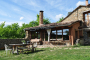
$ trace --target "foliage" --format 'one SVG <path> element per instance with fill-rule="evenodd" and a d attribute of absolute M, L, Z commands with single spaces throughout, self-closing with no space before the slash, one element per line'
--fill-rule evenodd
<path fill-rule="evenodd" d="M 38 26 L 39 24 L 39 15 L 37 13 L 37 17 L 36 21 L 32 21 L 28 23 L 30 24 L 27 24 L 23 23 L 22 26 L 18 26 L 20 25 L 18 23 L 14 23 L 10 25 L 5 26 L 5 22 L 1 23 L 0 26 L 0 38 L 24 38 L 25 36 L 25 31 L 23 29 L 30 27 Z M 43 20 L 44 22 L 42 23 L 46 24 L 50 23 L 49 19 L 48 18 L 44 18 Z"/>
<path fill-rule="evenodd" d="M 51 23 L 48 18 L 43 17 L 43 24 L 47 24 Z M 39 15 L 37 13 L 37 20 L 36 20 L 38 23 L 39 26 Z"/>
<path fill-rule="evenodd" d="M 23 43 L 26 43 L 25 40 L 20 41 Z"/>
<path fill-rule="evenodd" d="M 69 31 L 66 30 L 65 32 L 67 36 L 68 35 L 69 37 Z"/>
<path fill-rule="evenodd" d="M 60 22 L 65 18 L 63 17 L 59 19 L 60 20 L 56 22 L 59 23 Z"/>
<path fill-rule="evenodd" d="M 77 46 L 75 43 L 74 46 L 71 47 L 80 47 L 81 46 L 78 42 Z"/>

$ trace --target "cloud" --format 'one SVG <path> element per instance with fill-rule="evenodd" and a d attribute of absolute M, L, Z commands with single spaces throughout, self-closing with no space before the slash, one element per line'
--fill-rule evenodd
<path fill-rule="evenodd" d="M 25 17 L 20 17 L 20 21 L 21 20 Z"/>
<path fill-rule="evenodd" d="M 76 4 L 77 8 L 79 5 L 85 5 L 85 1 L 80 1 Z"/>
<path fill-rule="evenodd" d="M 70 12 L 74 10 L 74 8 L 70 8 L 65 10 L 68 12 Z"/>
<path fill-rule="evenodd" d="M 0 24 L 5 22 L 5 26 L 10 25 L 16 23 L 18 23 L 19 26 L 23 26 L 21 25 L 26 22 L 21 21 L 15 22 L 17 21 L 10 22 L 0 21 Z"/>
<path fill-rule="evenodd" d="M 19 26 L 23 26 L 21 25 L 25 22 L 18 22 Z"/>
<path fill-rule="evenodd" d="M 61 14 L 57 15 L 56 15 L 55 19 L 56 17 L 56 20 L 58 20 L 63 17 L 65 17 L 65 15 Z"/>

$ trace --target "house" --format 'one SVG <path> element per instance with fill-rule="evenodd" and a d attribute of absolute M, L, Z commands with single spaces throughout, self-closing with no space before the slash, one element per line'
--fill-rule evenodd
<path fill-rule="evenodd" d="M 90 42 L 90 4 L 88 4 L 88 0 L 86 0 L 86 5 L 84 6 L 85 5 L 81 5 L 74 10 L 67 16 L 59 23 L 52 23 L 44 25 L 43 22 L 43 11 L 40 11 L 39 24 L 39 26 L 26 28 L 24 29 L 26 33 L 26 37 L 24 37 L 30 39 L 31 42 L 35 41 L 39 41 L 41 45 L 42 44 L 45 44 L 50 43 L 54 41 L 55 43 L 55 41 L 59 42 L 70 43 L 72 45 L 74 45 L 77 39 L 83 38 L 84 41 L 88 43 Z"/>

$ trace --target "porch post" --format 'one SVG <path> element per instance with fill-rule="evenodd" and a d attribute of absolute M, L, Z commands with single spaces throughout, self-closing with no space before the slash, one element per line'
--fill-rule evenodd
<path fill-rule="evenodd" d="M 69 27 L 69 41 L 71 41 L 71 29 Z"/>
<path fill-rule="evenodd" d="M 35 31 L 34 33 L 34 39 L 35 37 Z"/>
<path fill-rule="evenodd" d="M 44 32 L 44 45 L 45 43 L 45 30 Z"/>
<path fill-rule="evenodd" d="M 25 31 L 25 39 L 29 38 L 28 37 L 28 33 L 29 35 L 28 31 Z"/>
<path fill-rule="evenodd" d="M 74 31 L 72 27 L 71 30 L 72 31 L 71 34 L 71 41 L 72 39 L 71 43 L 72 41 L 72 47 L 74 44 L 74 36 L 72 35 L 74 35 L 73 31 Z"/>
<path fill-rule="evenodd" d="M 57 39 L 57 29 L 56 31 L 56 41 Z"/>
<path fill-rule="evenodd" d="M 31 31 L 29 31 L 30 43 L 32 38 L 31 35 Z"/>
<path fill-rule="evenodd" d="M 62 41 L 63 39 L 63 28 L 62 30 Z"/>
<path fill-rule="evenodd" d="M 73 39 L 73 35 L 72 38 L 72 46 L 74 45 L 73 41 L 74 43 Z"/>
<path fill-rule="evenodd" d="M 87 26 L 89 26 L 89 16 L 87 12 Z"/>
<path fill-rule="evenodd" d="M 40 45 L 42 45 L 42 31 L 40 31 Z"/>
<path fill-rule="evenodd" d="M 37 32 L 37 40 L 38 38 L 38 30 Z"/>
<path fill-rule="evenodd" d="M 48 43 L 50 39 L 50 35 L 51 29 L 49 29 L 47 30 L 48 36 Z"/>

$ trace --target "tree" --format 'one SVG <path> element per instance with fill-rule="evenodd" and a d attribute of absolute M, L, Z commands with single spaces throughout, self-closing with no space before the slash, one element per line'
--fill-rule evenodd
<path fill-rule="evenodd" d="M 63 17 L 59 19 L 60 20 L 56 22 L 59 23 L 60 22 L 65 18 Z"/>
<path fill-rule="evenodd" d="M 23 23 L 22 26 L 19 26 L 18 23 L 14 23 L 10 25 L 5 26 L 5 22 L 0 24 L 0 38 L 24 38 L 25 36 L 25 31 L 23 29 L 30 27 L 38 26 L 39 24 L 39 15 L 37 13 L 37 19 L 34 21 L 29 22 L 29 24 L 27 24 Z M 43 24 L 47 24 L 51 23 L 48 18 L 44 18 L 43 20 Z"/>
<path fill-rule="evenodd" d="M 43 24 L 47 24 L 51 23 L 49 20 L 49 18 L 47 18 L 43 17 Z M 36 20 L 39 26 L 39 15 L 37 13 L 37 19 Z"/>
<path fill-rule="evenodd" d="M 5 28 L 4 30 L 5 22 L 4 22 L 0 24 L 0 37 L 4 37 L 5 33 Z"/>

